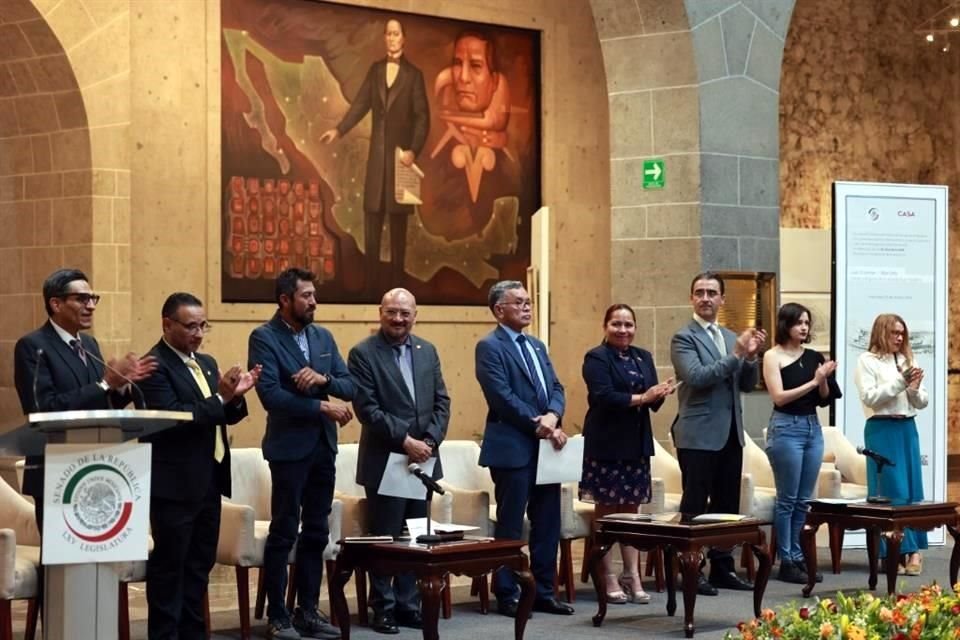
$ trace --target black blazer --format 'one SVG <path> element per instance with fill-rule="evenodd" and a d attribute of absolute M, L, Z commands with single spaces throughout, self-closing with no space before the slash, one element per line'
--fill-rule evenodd
<path fill-rule="evenodd" d="M 582 369 L 582 375 L 588 389 L 588 408 L 583 429 L 584 443 L 584 456 L 599 460 L 634 460 L 655 455 L 650 415 L 650 409 L 657 411 L 663 403 L 662 399 L 655 403 L 638 407 L 630 407 L 631 387 L 621 366 L 617 361 L 619 357 L 616 350 L 604 344 L 594 348 L 586 353 Z M 659 383 L 651 352 L 632 346 L 628 349 L 644 378 L 644 390 Z"/>
<path fill-rule="evenodd" d="M 130 401 L 129 395 L 118 392 L 105 392 L 97 383 L 103 379 L 103 364 L 88 356 L 86 366 L 73 350 L 60 338 L 50 321 L 17 341 L 14 352 L 14 373 L 15 385 L 23 413 L 122 408 Z M 41 500 L 43 495 L 43 456 L 28 456 L 24 473 L 23 492 Z M 91 336 L 81 333 L 80 340 L 85 350 L 102 360 L 102 355 L 96 340 Z"/>
<path fill-rule="evenodd" d="M 353 402 L 355 413 L 362 426 L 358 450 L 356 479 L 359 484 L 375 489 L 379 487 L 388 457 L 391 452 L 403 453 L 402 445 L 407 435 L 414 439 L 423 440 L 429 436 L 438 446 L 442 443 L 447 431 L 450 414 L 450 399 L 446 390 L 436 349 L 432 344 L 416 336 L 410 336 L 416 401 L 411 398 L 397 363 L 394 350 L 384 337 L 381 331 L 356 345 L 348 354 L 348 367 L 356 385 L 356 395 Z M 443 476 L 439 458 L 434 468 L 433 478 L 438 479 Z"/>
<path fill-rule="evenodd" d="M 140 382 L 147 408 L 156 410 L 192 412 L 194 421 L 184 422 L 140 440 L 152 443 L 152 464 L 151 495 L 165 499 L 181 501 L 199 501 L 208 493 L 210 479 L 215 477 L 221 495 L 231 497 L 230 455 L 226 426 L 235 424 L 247 415 L 247 407 L 243 397 L 224 405 L 216 395 L 220 377 L 217 363 L 213 357 L 199 353 L 195 355 L 213 395 L 205 399 L 187 366 L 176 352 L 161 339 L 149 353 L 157 358 L 158 367 L 150 377 Z M 219 429 L 225 446 L 225 456 L 219 464 L 214 460 L 215 437 L 214 429 Z"/>

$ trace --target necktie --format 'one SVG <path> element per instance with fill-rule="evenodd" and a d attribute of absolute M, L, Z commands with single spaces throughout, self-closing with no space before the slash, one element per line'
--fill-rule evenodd
<path fill-rule="evenodd" d="M 727 355 L 725 344 L 721 333 L 717 324 L 709 324 L 709 332 L 721 356 Z"/>
<path fill-rule="evenodd" d="M 534 386 L 537 395 L 538 403 L 538 409 L 542 412 L 546 410 L 548 406 L 548 399 L 545 390 L 538 374 L 529 349 L 527 346 L 527 340 L 525 336 L 521 334 L 516 339 L 525 362 L 526 367 Z"/>
<path fill-rule="evenodd" d="M 411 365 L 406 355 L 406 344 L 401 344 L 393 346 L 397 359 L 397 363 L 406 386 L 412 399 L 416 402 L 416 397 L 414 380 Z"/>
<path fill-rule="evenodd" d="M 78 339 L 75 339 L 70 342 L 70 345 L 76 354 L 85 365 L 87 364 L 87 360 L 86 355 L 81 343 Z"/>
<path fill-rule="evenodd" d="M 213 395 L 206 379 L 202 372 L 199 363 L 192 358 L 186 361 L 186 365 L 190 371 L 204 397 L 208 398 Z M 219 425 L 215 425 L 215 443 L 214 458 L 218 463 L 223 460 L 225 453 L 225 448 Z"/>

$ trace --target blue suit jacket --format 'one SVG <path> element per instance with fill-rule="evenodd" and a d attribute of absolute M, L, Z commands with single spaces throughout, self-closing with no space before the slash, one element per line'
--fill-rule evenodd
<path fill-rule="evenodd" d="M 320 403 L 332 396 L 345 401 L 353 400 L 355 387 L 331 333 L 321 326 L 312 323 L 306 328 L 311 362 L 306 361 L 291 331 L 281 318 L 278 312 L 269 322 L 255 329 L 249 339 L 248 367 L 261 364 L 263 368 L 255 390 L 268 415 L 266 429 L 262 444 L 264 457 L 269 461 L 291 461 L 303 459 L 321 442 L 334 454 L 337 450 L 336 423 L 320 412 Z M 291 376 L 306 366 L 328 377 L 328 383 L 322 387 L 314 386 L 302 393 L 298 390 Z"/>
<path fill-rule="evenodd" d="M 631 407 L 631 384 L 620 363 L 617 351 L 604 344 L 587 351 L 581 372 L 588 389 L 588 409 L 584 423 L 584 456 L 599 460 L 619 460 L 630 461 L 655 455 L 650 414 L 650 410 L 657 411 L 663 403 L 663 399 L 649 405 Z M 632 346 L 627 350 L 645 380 L 641 392 L 657 384 L 658 380 L 652 356 L 648 351 Z"/>
<path fill-rule="evenodd" d="M 541 413 L 537 407 L 537 396 L 533 381 L 515 344 L 504 329 L 499 327 L 479 341 L 475 351 L 475 373 L 488 405 L 488 411 L 479 461 L 480 466 L 503 468 L 519 468 L 536 464 L 539 439 L 536 435 L 537 424 L 532 419 Z M 548 396 L 548 410 L 562 417 L 565 407 L 564 389 L 557 377 L 544 344 L 528 334 L 527 339 L 537 355 L 544 378 L 545 390 Z"/>

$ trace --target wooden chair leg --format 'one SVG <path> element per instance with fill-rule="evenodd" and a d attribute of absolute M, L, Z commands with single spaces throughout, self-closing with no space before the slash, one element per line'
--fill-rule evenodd
<path fill-rule="evenodd" d="M 128 587 L 128 583 L 121 581 L 118 585 L 118 636 L 119 640 L 130 640 L 129 602 Z"/>
<path fill-rule="evenodd" d="M 285 607 L 292 614 L 295 606 L 296 590 L 295 584 L 296 582 L 296 574 L 297 570 L 296 563 L 288 564 L 288 580 Z"/>
<path fill-rule="evenodd" d="M 832 570 L 835 575 L 841 573 L 841 557 L 845 530 L 840 526 L 830 524 L 828 528 Z"/>
<path fill-rule="evenodd" d="M 250 617 L 249 594 L 249 567 L 236 566 L 236 578 L 238 594 L 238 604 L 241 634 L 241 640 L 247 640 L 250 636 L 251 626 Z"/>
<path fill-rule="evenodd" d="M 0 600 L 0 640 L 13 640 L 11 600 Z"/>
<path fill-rule="evenodd" d="M 778 541 L 775 528 L 772 524 L 770 530 L 770 543 L 768 547 L 768 554 L 770 555 L 771 565 L 776 561 L 777 557 L 777 553 Z"/>
<path fill-rule="evenodd" d="M 28 600 L 27 618 L 25 627 L 24 640 L 34 640 L 36 634 L 37 626 L 40 610 L 40 598 L 32 598 Z"/>
<path fill-rule="evenodd" d="M 489 612 L 489 596 L 490 592 L 488 588 L 488 574 L 485 573 L 477 579 L 478 581 L 478 591 L 480 602 L 480 612 L 485 615 Z"/>
<path fill-rule="evenodd" d="M 325 569 L 327 584 L 327 591 L 329 606 L 329 618 L 332 625 L 338 628 L 339 624 L 335 613 L 335 609 L 333 605 L 332 586 L 332 578 L 335 572 L 336 565 L 334 560 L 325 560 Z"/>
<path fill-rule="evenodd" d="M 369 626 L 368 612 L 367 607 L 367 587 L 366 572 L 357 568 L 355 572 L 355 576 L 357 596 L 358 616 L 358 623 L 362 626 Z"/>
<path fill-rule="evenodd" d="M 449 573 L 443 577 L 442 609 L 442 617 L 445 619 L 450 619 L 452 615 L 452 605 L 451 582 L 451 577 Z"/>
<path fill-rule="evenodd" d="M 266 596 L 264 582 L 264 570 L 262 566 L 258 570 L 258 576 L 256 597 L 255 601 L 254 618 L 258 620 L 263 619 L 265 608 L 265 602 Z"/>
<path fill-rule="evenodd" d="M 204 620 L 205 630 L 205 637 L 209 640 L 212 634 L 211 628 L 212 630 L 209 595 L 209 591 L 205 589 L 203 597 Z"/>
<path fill-rule="evenodd" d="M 752 549 L 749 545 L 745 544 L 741 546 L 741 566 L 746 568 L 747 576 L 749 580 L 754 581 L 756 570 L 754 562 Z"/>
<path fill-rule="evenodd" d="M 590 567 L 587 565 L 592 551 L 593 541 L 592 535 L 585 537 L 584 540 L 584 547 L 580 575 L 580 582 L 585 584 L 590 581 Z"/>
<path fill-rule="evenodd" d="M 562 539 L 560 542 L 560 570 L 558 573 L 559 583 L 565 587 L 565 595 L 568 602 L 573 603 L 575 600 L 575 591 L 572 552 L 572 539 Z"/>

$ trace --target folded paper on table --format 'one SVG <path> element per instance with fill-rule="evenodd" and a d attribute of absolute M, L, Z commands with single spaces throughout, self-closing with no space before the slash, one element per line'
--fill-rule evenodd
<path fill-rule="evenodd" d="M 692 522 L 737 522 L 749 518 L 750 516 L 742 514 L 724 513 L 705 513 L 693 517 Z"/>
<path fill-rule="evenodd" d="M 426 500 L 426 488 L 420 480 L 407 469 L 410 463 L 407 454 L 393 453 L 389 455 L 378 491 L 379 495 L 411 499 Z M 432 477 L 437 458 L 432 456 L 426 462 L 418 464 L 426 475 Z"/>
<path fill-rule="evenodd" d="M 430 519 L 430 526 L 432 534 L 474 531 L 479 529 L 479 527 L 470 525 L 462 525 L 451 523 L 439 523 Z M 427 534 L 427 518 L 410 518 L 406 519 L 406 523 L 411 539 L 415 541 L 418 536 Z"/>
<path fill-rule="evenodd" d="M 652 514 L 644 513 L 632 513 L 629 512 L 625 513 L 616 513 L 605 516 L 607 518 L 634 521 L 652 521 L 653 517 Z"/>
<path fill-rule="evenodd" d="M 558 451 L 553 446 L 552 441 L 543 438 L 539 442 L 539 448 L 536 481 L 537 485 L 580 481 L 582 472 L 584 438 L 568 438 L 564 447 Z"/>
<path fill-rule="evenodd" d="M 864 501 L 859 498 L 816 498 L 811 501 L 826 504 L 838 505 L 849 504 L 861 503 Z"/>

